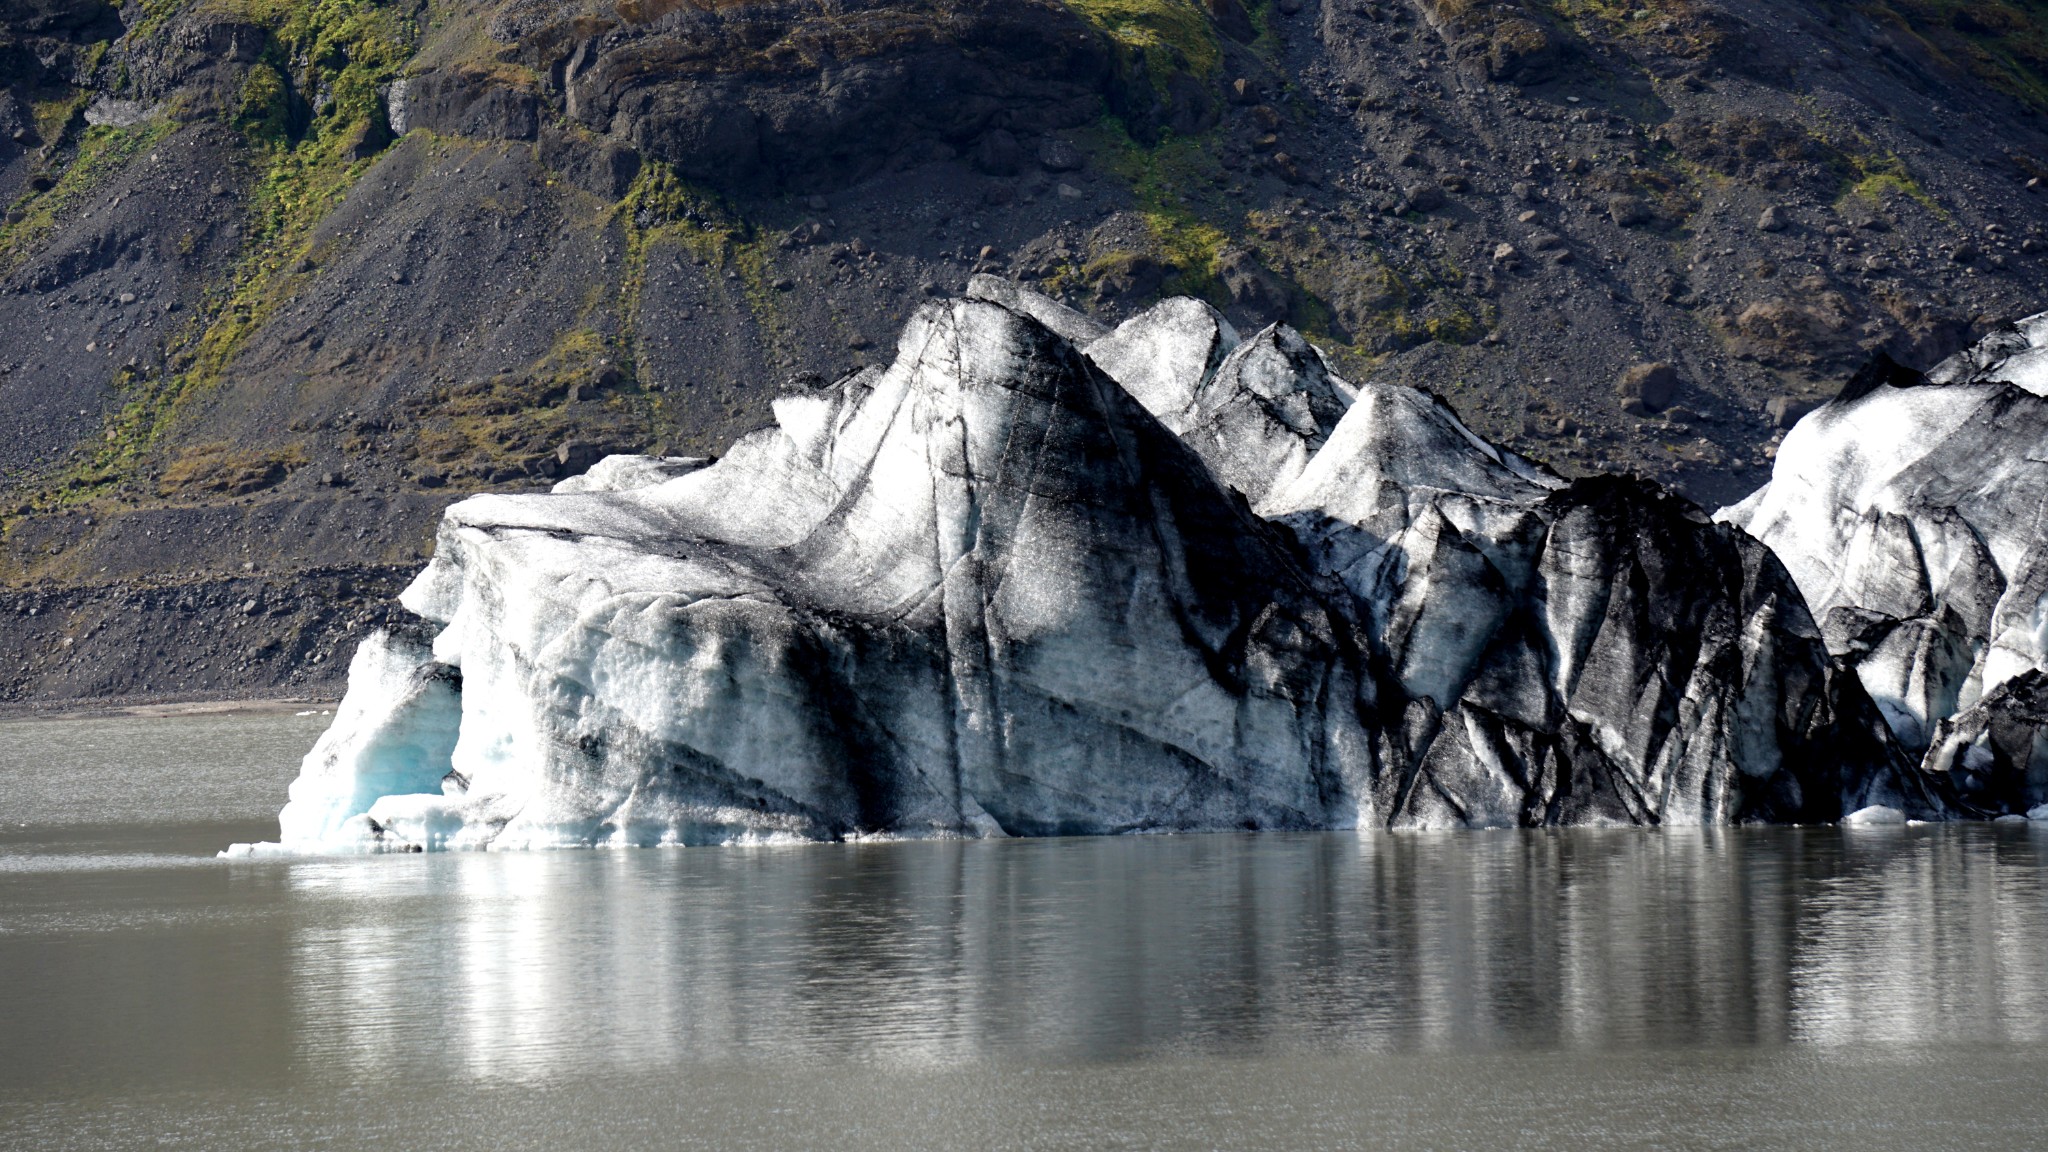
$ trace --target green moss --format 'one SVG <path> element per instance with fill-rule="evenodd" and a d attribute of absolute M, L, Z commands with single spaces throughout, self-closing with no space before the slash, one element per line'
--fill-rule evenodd
<path fill-rule="evenodd" d="M 781 293 L 775 290 L 776 269 L 772 235 L 748 220 L 726 198 L 684 179 L 664 162 L 648 159 L 613 214 L 624 227 L 627 243 L 625 270 L 618 289 L 622 324 L 621 349 L 636 354 L 640 345 L 641 311 L 648 262 L 655 249 L 668 244 L 688 252 L 706 271 L 711 292 L 737 291 L 771 355 L 792 355 L 797 346 L 792 319 L 781 307 Z M 647 426 L 667 434 L 689 435 L 690 430 L 681 428 L 669 399 L 660 393 L 641 393 Z"/>
<path fill-rule="evenodd" d="M 37 136 L 46 145 L 60 142 L 72 124 L 79 119 L 90 98 L 90 93 L 82 89 L 71 90 L 65 89 L 58 94 L 31 101 L 31 113 Z"/>
<path fill-rule="evenodd" d="M 1100 30 L 1122 49 L 1143 56 L 1153 84 L 1162 87 L 1175 73 L 1190 73 L 1203 79 L 1215 75 L 1222 63 L 1221 47 L 1213 26 L 1200 0 L 1065 0 L 1068 6 Z"/>
<path fill-rule="evenodd" d="M 680 244 L 708 269 L 737 271 L 741 291 L 770 345 L 786 343 L 790 326 L 780 309 L 775 290 L 772 242 L 722 197 L 685 180 L 663 161 L 645 161 L 635 182 L 616 210 L 628 226 L 628 270 L 625 284 L 627 317 L 637 327 L 639 287 L 643 280 L 647 247 L 658 238 Z"/>
<path fill-rule="evenodd" d="M 1949 215 L 1918 182 L 1895 153 L 1873 157 L 1851 157 L 1857 167 L 1857 174 L 1849 182 L 1841 198 L 1858 197 L 1876 203 L 1900 197 L 1912 200 L 1939 217 L 1946 219 Z"/>
<path fill-rule="evenodd" d="M 241 495 L 266 489 L 282 481 L 290 472 L 306 463 L 305 453 L 297 444 L 279 448 L 238 448 L 223 441 L 188 448 L 167 466 L 161 479 L 161 493 L 166 496 L 193 495 Z"/>
<path fill-rule="evenodd" d="M 507 467 L 530 469 L 572 433 L 633 435 L 649 424 L 646 400 L 633 377 L 630 361 L 597 328 L 584 324 L 563 330 L 545 355 L 524 370 L 444 388 L 421 414 L 421 426 L 405 449 L 424 471 L 435 471 L 456 479 L 483 480 Z"/>
<path fill-rule="evenodd" d="M 363 147 L 383 118 L 375 87 L 393 76 L 408 54 L 413 31 L 409 19 L 370 0 L 268 0 L 247 5 L 238 15 L 271 28 L 277 56 L 251 70 L 237 118 L 258 145 L 265 167 L 252 188 L 248 240 L 233 272 L 190 325 L 171 341 L 172 374 L 144 378 L 124 369 L 113 382 L 125 399 L 98 439 L 83 446 L 69 465 L 40 485 L 30 499 L 38 506 L 73 503 L 124 488 L 135 492 L 144 469 L 192 399 L 211 390 L 250 336 L 289 298 L 288 279 L 310 249 L 313 230 L 371 163 Z M 45 199 L 57 200 L 69 181 L 85 182 L 116 169 L 171 129 L 167 123 L 125 130 L 92 129 L 81 142 L 80 155 Z M 289 110 L 290 92 L 324 88 L 336 97 L 297 134 L 279 130 L 279 110 Z M 27 251 L 13 243 L 10 229 L 7 251 Z"/>
<path fill-rule="evenodd" d="M 1884 0 L 1854 6 L 1863 14 L 1920 43 L 1932 56 L 2038 108 L 2048 109 L 2048 4 L 2038 0 Z"/>
<path fill-rule="evenodd" d="M 1202 297 L 1220 304 L 1225 298 L 1219 276 L 1221 255 L 1230 240 L 1221 206 L 1198 190 L 1212 188 L 1222 169 L 1214 134 L 1191 138 L 1168 135 L 1153 147 L 1141 146 L 1114 120 L 1106 120 L 1099 126 L 1093 142 L 1097 163 L 1130 186 L 1163 263 L 1170 267 L 1167 292 Z"/>
<path fill-rule="evenodd" d="M 1247 47 L 1257 56 L 1277 69 L 1282 64 L 1284 45 L 1280 39 L 1273 20 L 1273 0 L 1260 0 L 1259 3 L 1245 5 L 1255 30 L 1255 37 Z"/>
<path fill-rule="evenodd" d="M 307 73 L 300 83 L 300 91 L 315 91 L 324 85 L 331 98 L 321 115 L 332 128 L 374 119 L 381 122 L 384 113 L 377 89 L 395 75 L 410 55 L 418 33 L 415 21 L 390 7 L 370 0 L 294 0 L 275 30 L 277 40 L 295 60 L 305 60 Z"/>
<path fill-rule="evenodd" d="M 267 62 L 258 62 L 246 73 L 234 124 L 259 142 L 274 145 L 287 144 L 291 126 L 290 89 L 277 69 Z"/>
<path fill-rule="evenodd" d="M 58 225 L 65 214 L 81 206 L 111 176 L 124 168 L 136 154 L 146 150 L 167 135 L 173 126 L 168 121 L 155 121 L 126 128 L 100 126 L 87 129 L 80 137 L 75 150 L 52 186 L 44 193 L 27 192 L 11 209 L 21 215 L 15 223 L 0 229 L 0 270 L 10 271 L 18 267 Z"/>
<path fill-rule="evenodd" d="M 1452 308 L 1440 315 L 1426 318 L 1422 323 L 1423 330 L 1431 341 L 1448 344 L 1469 344 L 1477 340 L 1484 334 L 1485 326 L 1480 318 L 1462 309 Z"/>
<path fill-rule="evenodd" d="M 1550 0 L 1546 3 L 1539 2 L 1542 6 L 1571 23 L 1583 33 L 1590 32 L 1605 36 L 1624 37 L 1641 35 L 1651 32 L 1665 19 L 1690 15 L 1693 6 L 1685 0 L 1665 0 L 1661 3 L 1643 4 L 1633 0 Z"/>
<path fill-rule="evenodd" d="M 1635 39 L 1654 39 L 1662 52 L 1693 59 L 1705 59 L 1731 47 L 1728 24 L 1708 5 L 1692 0 L 1533 0 L 1540 7 L 1593 43 Z"/>

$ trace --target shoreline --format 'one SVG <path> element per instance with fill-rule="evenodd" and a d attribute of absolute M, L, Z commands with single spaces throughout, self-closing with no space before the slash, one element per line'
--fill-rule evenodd
<path fill-rule="evenodd" d="M 338 697 L 300 696 L 203 698 L 153 695 L 59 700 L 0 704 L 0 723 L 30 720 L 62 720 L 112 717 L 165 718 L 185 716 L 294 713 L 311 709 L 335 709 Z"/>

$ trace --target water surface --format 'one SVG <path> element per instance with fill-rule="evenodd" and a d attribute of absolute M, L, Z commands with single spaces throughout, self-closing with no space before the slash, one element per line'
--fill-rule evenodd
<path fill-rule="evenodd" d="M 284 787 L 325 717 L 267 716 L 0 723 L 0 1148 L 1288 1147 L 1292 1148 L 2041 1148 L 2048 1130 L 2048 827 L 1158 837 L 221 862 L 210 854 L 231 841 L 272 837 Z"/>

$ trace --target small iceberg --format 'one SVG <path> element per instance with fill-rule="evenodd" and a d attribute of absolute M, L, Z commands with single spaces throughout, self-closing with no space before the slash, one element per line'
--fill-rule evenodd
<path fill-rule="evenodd" d="M 977 277 L 967 298 L 924 305 L 902 333 L 894 364 L 776 400 L 774 426 L 742 438 L 718 461 L 615 457 L 547 495 L 477 495 L 446 511 L 432 561 L 400 598 L 415 624 L 368 637 L 353 657 L 347 696 L 292 786 L 277 845 L 236 847 L 240 854 L 723 843 L 1246 829 L 1432 828 L 1833 821 L 1879 810 L 1918 820 L 1951 815 L 1948 793 L 1903 752 L 1864 683 L 1829 651 L 1794 578 L 1765 545 L 1644 480 L 1566 478 L 1476 436 L 1439 397 L 1391 383 L 1345 381 L 1298 332 L 1276 325 L 1246 337 L 1201 301 L 1169 300 L 1110 330 L 1016 284 Z"/>

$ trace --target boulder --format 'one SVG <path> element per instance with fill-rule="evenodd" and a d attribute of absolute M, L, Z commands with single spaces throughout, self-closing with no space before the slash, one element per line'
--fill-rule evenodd
<path fill-rule="evenodd" d="M 1257 256 L 1241 248 L 1231 247 L 1223 250 L 1218 257 L 1218 274 L 1230 296 L 1233 304 L 1252 313 L 1273 316 L 1284 315 L 1289 306 L 1288 292 L 1284 284 L 1266 268 Z"/>
<path fill-rule="evenodd" d="M 984 135 L 973 150 L 973 162 L 978 169 L 991 175 L 1014 176 L 1022 167 L 1025 155 L 1023 148 L 1014 135 L 1006 130 L 997 128 Z"/>
<path fill-rule="evenodd" d="M 1430 212 L 1442 207 L 1444 203 L 1444 192 L 1440 186 L 1427 183 L 1417 183 L 1407 187 L 1402 194 L 1409 209 L 1420 212 Z"/>
<path fill-rule="evenodd" d="M 1617 195 L 1608 202 L 1608 214 L 1613 223 L 1622 227 L 1631 227 L 1647 224 L 1654 218 L 1654 214 L 1648 202 L 1641 197 L 1630 195 Z"/>
<path fill-rule="evenodd" d="M 416 129 L 480 139 L 533 140 L 539 132 L 540 106 L 536 93 L 507 84 L 489 75 L 461 72 L 434 72 L 408 79 L 401 87 L 394 86 L 398 98 L 386 97 L 396 134 Z"/>
<path fill-rule="evenodd" d="M 560 93 L 561 111 L 574 123 L 630 144 L 644 156 L 675 166 L 682 176 L 723 188 L 804 193 L 858 181 L 894 162 L 917 163 L 947 155 L 967 143 L 971 161 L 1004 165 L 1001 144 L 979 148 L 997 130 L 1025 138 L 1077 128 L 1098 118 L 1116 77 L 1111 43 L 1072 9 L 1047 0 L 943 0 L 917 5 L 659 4 L 659 15 L 603 33 L 607 21 L 570 6 L 510 6 L 500 17 L 534 22 L 504 35 Z"/>
<path fill-rule="evenodd" d="M 1677 399 L 1680 381 L 1676 369 L 1667 362 L 1640 362 L 1631 365 L 1622 372 L 1615 385 L 1615 393 L 1626 407 L 1632 402 L 1648 413 L 1659 412 L 1673 404 Z"/>
<path fill-rule="evenodd" d="M 1038 159 L 1041 166 L 1050 172 L 1065 172 L 1077 170 L 1084 165 L 1084 157 L 1072 143 L 1062 139 L 1050 138 L 1041 143 L 1038 153 Z"/>
<path fill-rule="evenodd" d="M 1765 412 L 1774 428 L 1788 430 L 1807 414 L 1819 407 L 1820 401 L 1810 398 L 1780 395 L 1772 397 L 1766 404 Z"/>

